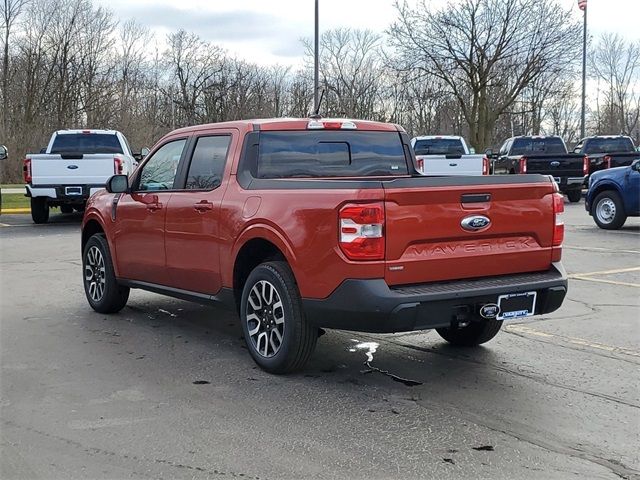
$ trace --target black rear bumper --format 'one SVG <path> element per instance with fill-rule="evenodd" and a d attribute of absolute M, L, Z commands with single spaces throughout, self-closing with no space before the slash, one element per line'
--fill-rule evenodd
<path fill-rule="evenodd" d="M 390 288 L 383 279 L 351 279 L 344 281 L 327 299 L 302 299 L 306 317 L 319 327 L 378 333 L 387 333 L 447 327 L 462 319 L 474 320 L 480 318 L 479 311 L 483 305 L 496 303 L 499 295 L 535 291 L 537 295 L 535 315 L 553 312 L 561 306 L 567 292 L 568 284 L 566 273 L 560 263 L 554 263 L 550 271 L 446 282 L 441 282 Z"/>

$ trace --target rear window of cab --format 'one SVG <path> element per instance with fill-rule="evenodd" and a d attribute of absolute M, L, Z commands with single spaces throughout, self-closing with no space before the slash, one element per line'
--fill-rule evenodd
<path fill-rule="evenodd" d="M 320 131 L 269 131 L 260 133 L 257 162 L 251 174 L 256 178 L 268 179 L 285 178 L 351 177 L 408 175 L 408 167 L 402 140 L 398 132 L 368 131 L 318 130 Z"/>

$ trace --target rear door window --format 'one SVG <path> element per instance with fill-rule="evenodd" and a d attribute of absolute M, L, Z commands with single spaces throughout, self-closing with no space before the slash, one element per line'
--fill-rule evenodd
<path fill-rule="evenodd" d="M 58 134 L 54 140 L 51 151 L 52 154 L 66 154 L 71 153 L 94 154 L 124 154 L 122 147 L 118 138 L 115 134 L 76 133 L 72 134 Z"/>
<path fill-rule="evenodd" d="M 260 134 L 258 159 L 253 176 L 257 178 L 295 178 L 385 176 L 408 175 L 408 170 L 404 147 L 398 132 L 343 131 L 324 131 L 290 131 L 264 132 Z"/>
<path fill-rule="evenodd" d="M 198 138 L 192 157 L 186 183 L 185 188 L 189 190 L 211 190 L 217 188 L 221 183 L 227 156 L 228 147 L 231 139 L 231 135 L 221 135 L 217 136 L 210 136 Z"/>

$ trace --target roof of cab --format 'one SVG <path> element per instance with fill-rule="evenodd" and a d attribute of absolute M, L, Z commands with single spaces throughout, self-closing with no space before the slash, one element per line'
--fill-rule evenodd
<path fill-rule="evenodd" d="M 250 130 L 275 131 L 280 130 L 307 130 L 310 121 L 329 122 L 353 122 L 356 126 L 355 130 L 376 131 L 396 131 L 405 132 L 401 126 L 389 123 L 341 118 L 320 118 L 316 119 L 306 118 L 270 118 L 268 119 L 256 119 L 232 121 L 197 125 L 182 128 L 172 131 L 169 135 L 181 134 L 211 130 L 234 128 L 245 131 Z"/>

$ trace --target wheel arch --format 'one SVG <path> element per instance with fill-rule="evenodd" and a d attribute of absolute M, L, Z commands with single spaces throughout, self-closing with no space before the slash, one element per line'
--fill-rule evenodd
<path fill-rule="evenodd" d="M 622 193 L 620 187 L 615 183 L 608 181 L 597 184 L 589 190 L 590 206 L 590 210 L 592 214 L 595 207 L 595 200 L 597 196 L 606 191 L 610 190 L 616 192 L 622 199 Z"/>
<path fill-rule="evenodd" d="M 251 271 L 260 264 L 272 260 L 280 260 L 288 263 L 295 275 L 295 256 L 291 248 L 281 235 L 270 228 L 262 226 L 257 226 L 247 231 L 239 237 L 234 248 L 232 274 L 230 283 L 233 289 L 236 306 L 239 307 L 243 286 Z"/>

